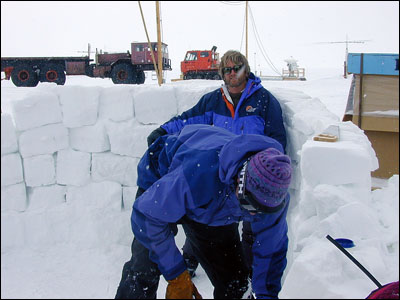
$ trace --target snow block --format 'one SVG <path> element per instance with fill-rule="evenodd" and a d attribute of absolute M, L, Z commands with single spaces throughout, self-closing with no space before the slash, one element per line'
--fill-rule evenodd
<path fill-rule="evenodd" d="M 66 186 L 58 185 L 54 184 L 54 185 L 39 187 L 30 188 L 28 194 L 28 203 L 29 201 L 28 211 L 39 209 L 49 209 L 60 205 L 65 203 Z"/>
<path fill-rule="evenodd" d="M 72 185 L 77 186 L 81 186 L 89 183 L 90 179 L 91 155 L 90 153 L 83 152 L 77 151 L 70 149 L 59 150 L 57 156 L 57 172 L 56 176 L 58 184 Z"/>
<path fill-rule="evenodd" d="M 62 106 L 63 120 L 63 124 L 69 128 L 73 128 L 88 125 L 92 125 L 96 123 L 98 115 L 99 98 L 101 89 L 100 87 L 66 86 L 55 90 L 59 93 L 61 108 Z"/>
<path fill-rule="evenodd" d="M 110 152 L 103 153 L 92 153 L 92 167 L 91 171 L 92 176 L 92 180 L 96 182 L 103 181 L 113 181 L 125 186 L 136 186 L 137 176 L 137 165 L 139 160 L 136 158 L 114 154 Z"/>
<path fill-rule="evenodd" d="M 69 128 L 69 139 L 71 148 L 75 150 L 86 152 L 102 152 L 110 150 L 110 144 L 109 139 L 107 135 L 105 126 L 104 122 L 98 121 L 95 125 L 78 127 L 79 128 Z"/>
<path fill-rule="evenodd" d="M 1 114 L 1 155 L 3 155 L 16 152 L 18 149 L 17 139 L 15 127 L 9 114 Z"/>
<path fill-rule="evenodd" d="M 174 88 L 170 86 L 162 86 L 156 89 L 148 89 L 148 87 L 141 87 L 135 90 L 134 97 L 134 101 L 135 117 L 138 122 L 142 124 L 158 124 L 160 125 L 177 115 L 177 101 L 175 95 Z"/>
<path fill-rule="evenodd" d="M 6 252 L 10 250 L 11 251 L 14 249 L 19 248 L 24 246 L 24 227 L 23 218 L 21 218 L 20 214 L 16 212 L 3 213 L 3 209 L 2 208 L 1 223 L 1 253 Z M 2 194 L 2 206 L 4 199 Z"/>
<path fill-rule="evenodd" d="M 6 155 L 5 155 L 1 157 L 1 187 L 18 183 L 23 182 L 24 178 L 23 173 L 21 157 L 19 153 L 14 153 Z"/>
<path fill-rule="evenodd" d="M 62 117 L 60 104 L 57 95 L 53 93 L 42 91 L 34 91 L 20 100 L 11 102 L 11 107 L 16 126 L 19 131 L 27 130 L 49 124 L 58 123 L 62 122 Z"/>
<path fill-rule="evenodd" d="M 118 86 L 114 87 L 106 88 L 101 91 L 99 99 L 99 118 L 103 119 L 107 119 L 118 122 L 123 121 L 134 118 L 134 114 L 133 95 L 132 87 L 128 86 Z"/>
<path fill-rule="evenodd" d="M 122 195 L 122 189 L 121 185 L 115 182 L 107 181 L 103 181 L 101 182 L 92 182 L 87 185 L 79 187 L 73 187 L 71 186 L 67 188 L 66 199 L 67 204 L 76 205 L 76 208 L 80 209 L 79 208 L 90 211 L 96 210 L 100 212 L 100 213 L 104 211 L 104 209 L 108 210 L 117 211 L 121 211 Z"/>
<path fill-rule="evenodd" d="M 111 152 L 115 154 L 124 155 L 134 157 L 141 158 L 144 153 L 147 149 L 147 136 L 155 129 L 159 127 L 158 125 L 141 125 L 135 121 L 131 120 L 124 122 L 108 122 L 106 126 L 111 146 Z"/>
<path fill-rule="evenodd" d="M 32 129 L 22 132 L 19 138 L 20 152 L 23 158 L 36 155 L 47 154 L 51 154 L 57 151 L 69 147 L 68 129 L 60 123 L 56 124 L 47 125 L 37 128 Z"/>
<path fill-rule="evenodd" d="M 131 211 L 134 203 L 138 187 L 126 187 L 126 186 L 122 188 L 122 189 L 123 209 L 126 211 Z"/>
<path fill-rule="evenodd" d="M 13 211 L 22 212 L 26 210 L 27 206 L 27 199 L 26 188 L 25 183 L 17 183 L 19 184 L 9 185 L 1 188 L 1 211 Z"/>
<path fill-rule="evenodd" d="M 25 242 L 27 246 L 34 247 L 43 247 L 43 245 L 51 245 L 53 241 L 50 241 L 48 237 L 49 227 L 47 223 L 45 210 L 34 210 L 29 212 L 26 212 L 24 218 L 23 217 L 24 224 Z"/>
<path fill-rule="evenodd" d="M 373 169 L 370 156 L 363 146 L 349 141 L 341 141 L 333 143 L 322 142 L 309 140 L 303 146 L 301 150 L 301 171 L 303 178 L 309 185 L 314 186 L 321 184 L 329 184 L 334 185 L 356 183 L 360 183 L 371 184 L 371 178 L 370 173 Z"/>
<path fill-rule="evenodd" d="M 178 113 L 179 114 L 193 107 L 200 100 L 202 96 L 221 87 L 221 81 L 215 81 L 210 87 L 210 82 L 204 82 L 197 80 L 192 82 L 187 81 L 183 84 L 185 84 L 185 88 L 180 88 L 178 82 L 176 83 L 175 90 L 175 94 L 177 99 Z"/>
<path fill-rule="evenodd" d="M 54 184 L 55 182 L 55 163 L 53 155 L 47 154 L 45 155 L 40 155 L 24 158 L 23 163 L 24 161 L 24 166 L 25 182 L 27 187 L 33 187 Z"/>

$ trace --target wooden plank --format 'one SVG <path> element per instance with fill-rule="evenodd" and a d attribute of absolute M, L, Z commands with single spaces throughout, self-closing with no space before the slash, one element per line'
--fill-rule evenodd
<path fill-rule="evenodd" d="M 314 142 L 315 141 L 330 142 L 335 142 L 339 140 L 339 135 L 340 137 L 339 130 L 339 126 L 335 125 L 331 125 L 321 133 L 316 136 L 313 137 Z"/>

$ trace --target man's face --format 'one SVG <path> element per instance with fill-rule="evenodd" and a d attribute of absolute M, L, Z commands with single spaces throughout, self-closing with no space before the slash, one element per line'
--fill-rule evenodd
<path fill-rule="evenodd" d="M 236 72 L 232 69 L 229 73 L 224 73 L 224 78 L 223 78 L 225 83 L 228 87 L 232 87 L 234 88 L 243 86 L 244 87 L 247 81 L 244 63 L 242 68 Z M 236 66 L 232 61 L 228 61 L 226 67 L 234 68 Z"/>

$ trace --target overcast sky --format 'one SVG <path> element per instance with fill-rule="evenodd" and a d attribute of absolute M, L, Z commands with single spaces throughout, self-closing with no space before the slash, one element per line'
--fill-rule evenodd
<path fill-rule="evenodd" d="M 297 59 L 300 67 L 310 68 L 319 67 L 342 67 L 345 56 L 346 43 L 328 44 L 321 43 L 347 41 L 367 41 L 363 43 L 349 43 L 349 52 L 380 53 L 399 53 L 399 1 L 347 1 L 343 2 L 285 1 L 249 1 L 249 34 L 248 57 L 251 68 L 274 74 L 267 62 L 268 57 L 278 71 L 287 66 L 283 60 L 292 56 Z M 93 49 L 97 48 L 107 51 L 128 51 L 132 41 L 147 41 L 139 8 L 138 1 L 70 1 L 1 1 L 1 56 L 79 56 L 85 54 L 77 52 L 87 50 L 87 44 L 91 43 Z M 245 54 L 244 22 L 245 18 L 245 1 L 160 1 L 162 29 L 162 39 L 168 46 L 173 69 L 177 72 L 187 50 L 196 49 L 200 50 L 209 49 L 215 44 L 220 55 L 231 49 L 241 50 Z M 141 1 L 149 36 L 152 41 L 157 41 L 155 1 Z M 259 41 L 257 44 L 254 27 L 257 33 Z"/>

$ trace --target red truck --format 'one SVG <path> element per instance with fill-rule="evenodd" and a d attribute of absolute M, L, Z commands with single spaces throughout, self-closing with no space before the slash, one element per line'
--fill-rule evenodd
<path fill-rule="evenodd" d="M 11 79 L 16 86 L 29 87 L 37 86 L 38 82 L 53 82 L 59 85 L 64 85 L 66 79 L 66 75 L 85 75 L 90 77 L 111 78 L 115 84 L 143 84 L 145 80 L 145 75 L 144 71 L 155 70 L 150 49 L 147 42 L 135 42 L 131 44 L 131 52 L 116 53 L 96 52 L 95 63 L 90 63 L 94 60 L 90 58 L 90 48 L 88 56 L 78 57 L 7 57 L 1 58 L 1 71 L 5 73 L 7 79 Z M 172 70 L 168 52 L 167 44 L 162 43 L 162 70 Z M 157 43 L 151 43 L 156 61 L 158 56 Z"/>
<path fill-rule="evenodd" d="M 213 46 L 211 50 L 193 50 L 187 51 L 184 61 L 181 62 L 181 67 L 182 77 L 184 80 L 193 79 L 205 79 L 220 80 L 221 78 L 218 72 L 220 62 L 219 55 L 216 51 L 217 46 Z"/>

